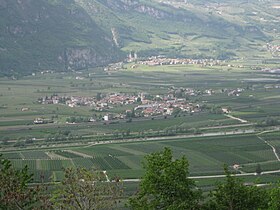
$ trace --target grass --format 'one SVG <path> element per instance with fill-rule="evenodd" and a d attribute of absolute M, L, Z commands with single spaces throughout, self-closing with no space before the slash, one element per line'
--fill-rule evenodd
<path fill-rule="evenodd" d="M 90 158 L 75 158 L 74 160 L 73 158 L 73 162 L 76 167 L 83 167 L 88 169 L 95 168 L 96 168 L 96 167 L 93 162 Z"/>
<path fill-rule="evenodd" d="M 26 152 L 21 152 L 21 154 L 23 157 L 23 159 L 35 159 L 33 160 L 40 159 L 49 159 L 49 156 L 42 151 L 31 151 L 33 152 L 28 151 Z"/>
<path fill-rule="evenodd" d="M 191 100 L 207 101 L 207 103 L 219 106 L 230 106 L 237 115 L 251 121 L 255 122 L 270 115 L 279 115 L 277 99 L 277 89 L 269 89 L 267 92 L 260 81 L 249 81 L 244 79 L 253 77 L 260 78 L 272 78 L 267 74 L 256 74 L 252 71 L 247 69 L 235 69 L 228 71 L 226 67 L 202 67 L 190 65 L 184 66 L 180 66 L 149 67 L 141 66 L 136 69 L 131 69 L 115 73 L 109 76 L 99 77 L 95 76 L 79 82 L 75 80 L 75 74 L 72 73 L 68 75 L 58 74 L 42 75 L 15 81 L 1 81 L 0 88 L 1 109 L 0 134 L 2 138 L 6 137 L 13 139 L 30 136 L 41 138 L 53 133 L 63 127 L 67 117 L 74 116 L 90 117 L 94 114 L 101 114 L 99 113 L 91 112 L 89 107 L 79 107 L 74 109 L 69 107 L 56 105 L 41 105 L 36 103 L 37 98 L 54 93 L 62 95 L 74 95 L 95 96 L 100 87 L 104 93 L 108 92 L 121 91 L 132 93 L 147 92 L 154 94 L 162 94 L 167 92 L 170 86 L 195 88 L 200 90 L 211 89 L 218 91 L 227 88 L 244 88 L 246 91 L 239 97 L 230 97 L 225 94 L 216 94 L 211 96 L 203 95 L 195 97 L 190 97 Z M 151 122 L 145 121 L 142 126 L 140 123 L 124 124 L 119 124 L 107 126 L 95 126 L 94 132 L 102 133 L 127 128 L 137 131 L 149 128 L 156 130 L 175 124 L 187 123 L 196 120 L 199 122 L 192 124 L 196 127 L 206 126 L 205 118 L 211 118 L 210 114 L 203 116 L 188 116 L 183 122 L 182 118 L 178 119 L 171 119 L 165 121 Z M 34 126 L 30 123 L 37 117 L 51 118 L 55 116 L 54 120 L 58 124 L 43 126 Z M 89 133 L 92 129 L 88 129 L 79 127 L 81 128 L 74 130 L 79 134 Z M 115 112 L 132 108 L 124 106 L 110 111 Z M 16 132 L 9 132 L 13 128 L 20 129 L 20 135 Z M 217 120 L 209 120 L 208 124 L 219 123 Z M 20 110 L 25 107 L 30 108 L 25 113 Z M 221 124 L 230 124 L 230 122 L 220 120 Z M 89 70 L 89 72 L 85 72 L 80 76 L 85 76 L 93 70 Z M 130 88 L 121 87 L 124 85 Z M 269 103 L 271 106 L 264 106 Z M 250 88 L 254 86 L 254 91 Z M 254 95 L 250 99 L 249 95 Z M 273 84 L 274 80 L 269 83 Z"/>

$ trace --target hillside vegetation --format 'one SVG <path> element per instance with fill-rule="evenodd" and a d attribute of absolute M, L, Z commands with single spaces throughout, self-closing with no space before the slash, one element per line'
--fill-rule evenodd
<path fill-rule="evenodd" d="M 190 1 L 158 0 L 67 0 L 60 1 L 54 0 L 40 0 L 16 1 L 0 0 L 1 19 L 0 24 L 0 71 L 2 75 L 13 75 L 17 73 L 29 73 L 36 70 L 75 70 L 104 65 L 108 63 L 121 60 L 131 51 L 136 51 L 140 56 L 159 55 L 165 55 L 171 57 L 209 58 L 227 59 L 232 58 L 257 58 L 266 59 L 271 57 L 265 46 L 267 42 L 278 43 L 280 38 L 276 36 L 279 31 L 279 9 L 277 1 L 245 1 L 241 0 L 235 1 L 214 1 L 194 0 Z"/>
<path fill-rule="evenodd" d="M 113 61 L 118 57 L 120 53 L 113 43 L 111 39 L 90 17 L 81 7 L 70 0 L 66 1 L 44 0 L 29 0 L 25 1 L 7 0 L 0 0 L 0 35 L 1 39 L 0 46 L 0 71 L 2 75 L 9 75 L 19 73 L 29 73 L 35 70 L 59 70 L 82 69 L 91 66 L 102 65 Z"/>

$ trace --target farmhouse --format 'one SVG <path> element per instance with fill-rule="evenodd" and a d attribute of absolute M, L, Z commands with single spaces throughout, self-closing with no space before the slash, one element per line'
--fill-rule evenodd
<path fill-rule="evenodd" d="M 20 110 L 24 112 L 25 111 L 29 111 L 29 108 L 28 107 L 24 107 Z"/>
<path fill-rule="evenodd" d="M 33 121 L 35 125 L 36 124 L 44 124 L 45 123 L 43 119 L 41 118 L 37 118 Z"/>
<path fill-rule="evenodd" d="M 222 112 L 226 114 L 229 114 L 230 112 L 228 108 L 222 108 Z"/>

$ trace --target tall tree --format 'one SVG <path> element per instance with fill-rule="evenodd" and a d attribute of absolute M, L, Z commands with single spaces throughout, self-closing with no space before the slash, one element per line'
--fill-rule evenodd
<path fill-rule="evenodd" d="M 29 186 L 32 182 L 33 178 L 33 174 L 30 174 L 26 165 L 23 169 L 17 170 L 13 168 L 10 161 L 0 157 L 0 209 L 10 210 L 42 209 L 51 209 L 50 203 L 48 201 L 48 195 L 46 194 L 46 190 L 43 185 Z"/>
<path fill-rule="evenodd" d="M 165 148 L 163 151 L 150 154 L 145 157 L 144 168 L 146 171 L 144 176 L 140 184 L 140 189 L 136 196 L 130 198 L 129 203 L 130 207 L 134 209 L 166 209 L 170 210 L 187 209 L 197 209 L 198 203 L 201 196 L 201 192 L 196 189 L 195 186 L 194 181 L 188 178 L 189 173 L 188 170 L 188 163 L 185 157 L 178 159 L 174 160 L 172 156 L 172 152 L 169 148 Z"/>
<path fill-rule="evenodd" d="M 226 166 L 225 167 L 226 181 L 223 183 L 219 183 L 214 191 L 211 192 L 210 196 L 210 200 L 206 205 L 205 209 L 218 210 L 247 210 L 264 209 L 268 209 L 268 198 L 266 190 L 253 185 L 249 186 L 244 185 L 242 180 L 231 174 Z"/>
<path fill-rule="evenodd" d="M 269 208 L 267 209 L 272 210 L 279 210 L 280 208 L 280 181 L 279 181 L 276 187 L 272 188 L 269 193 L 269 200 L 270 198 L 269 204 Z"/>
<path fill-rule="evenodd" d="M 262 171 L 260 164 L 257 164 L 256 170 L 256 174 L 259 175 L 261 175 Z"/>
<path fill-rule="evenodd" d="M 56 209 L 79 210 L 92 210 L 107 209 L 111 209 L 116 206 L 119 199 L 122 193 L 122 186 L 120 182 L 116 181 L 112 182 L 106 181 L 103 173 L 101 172 L 95 172 L 82 168 L 72 169 L 74 168 L 65 169 L 65 177 L 63 181 L 58 185 L 52 199 L 53 204 Z"/>

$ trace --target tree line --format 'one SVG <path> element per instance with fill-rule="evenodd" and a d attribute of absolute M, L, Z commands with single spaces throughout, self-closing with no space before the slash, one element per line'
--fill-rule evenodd
<path fill-rule="evenodd" d="M 124 195 L 125 188 L 120 178 L 117 177 L 112 180 L 108 181 L 103 172 L 90 170 L 82 168 L 68 168 L 64 170 L 64 179 L 59 183 L 46 183 L 32 184 L 33 175 L 28 172 L 28 168 L 18 169 L 13 168 L 10 161 L 2 158 L 0 162 L 0 184 L 1 188 L 0 199 L 0 209 L 14 210 L 15 209 L 79 209 L 83 210 L 108 209 L 121 209 L 150 210 L 154 209 L 173 210 L 259 210 L 276 210 L 280 209 L 280 181 L 277 185 L 266 187 L 258 187 L 254 185 L 246 186 L 241 179 L 233 175 L 226 166 L 224 168 L 226 177 L 224 181 L 216 184 L 211 192 L 204 193 L 196 185 L 194 180 L 189 178 L 189 165 L 185 156 L 178 159 L 174 158 L 172 152 L 169 148 L 164 148 L 164 150 L 147 155 L 143 163 L 143 167 L 145 172 L 140 182 L 139 189 L 133 196 L 127 199 Z"/>

